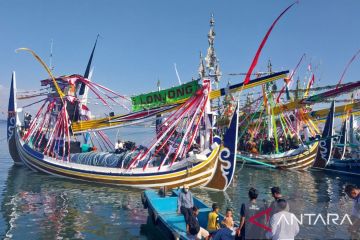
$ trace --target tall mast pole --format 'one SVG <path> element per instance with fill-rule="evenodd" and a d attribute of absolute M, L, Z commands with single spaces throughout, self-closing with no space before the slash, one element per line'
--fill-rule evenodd
<path fill-rule="evenodd" d="M 273 136 L 274 127 L 273 124 L 273 118 L 271 110 L 270 102 L 272 97 L 271 88 L 272 90 L 272 83 L 267 83 L 266 86 L 265 91 L 264 95 L 265 94 L 268 100 L 267 103 L 267 105 L 265 106 L 268 119 L 268 137 L 267 137 L 269 141 Z M 268 73 L 271 74 L 272 70 L 272 64 L 270 59 L 269 58 L 267 67 L 268 69 Z"/>
<path fill-rule="evenodd" d="M 50 51 L 49 60 L 49 68 L 52 72 L 54 69 L 54 68 L 52 64 L 53 52 L 53 39 L 51 39 Z"/>
<path fill-rule="evenodd" d="M 202 55 L 200 54 L 200 58 L 199 74 L 202 79 L 202 84 L 210 84 L 209 93 L 210 93 L 213 83 L 215 88 L 218 88 L 218 83 L 220 79 L 221 74 L 219 66 L 219 62 L 216 56 L 214 45 L 215 35 L 214 25 L 215 25 L 214 15 L 211 13 L 210 22 L 210 29 L 208 35 L 208 41 L 209 47 L 208 45 L 207 53 L 205 59 L 205 67 L 202 59 Z M 211 102 L 209 99 L 205 107 L 204 116 L 204 129 L 200 135 L 200 144 L 203 149 L 208 148 L 212 144 L 213 126 L 216 120 L 214 112 L 212 112 L 211 107 Z"/>
<path fill-rule="evenodd" d="M 163 114 L 159 114 L 157 115 L 156 116 L 155 124 L 155 128 L 157 139 L 159 136 L 161 131 L 160 127 L 163 122 L 162 115 Z M 160 80 L 158 77 L 157 84 L 157 91 L 159 92 L 161 91 Z"/>
<path fill-rule="evenodd" d="M 300 124 L 298 119 L 299 117 L 299 113 L 298 109 L 296 109 L 294 110 L 295 122 L 295 131 L 298 136 L 299 134 L 299 124 Z M 299 94 L 300 86 L 300 80 L 298 77 L 296 84 L 295 98 L 295 102 L 300 98 Z"/>
<path fill-rule="evenodd" d="M 215 84 L 216 89 L 219 82 L 221 77 L 221 73 L 219 64 L 219 60 L 217 58 L 214 45 L 215 38 L 216 34 L 214 29 L 215 23 L 214 16 L 215 15 L 211 14 L 210 23 L 210 29 L 208 35 L 208 43 L 209 45 L 207 50 L 207 54 L 205 58 L 206 66 L 206 73 L 209 77 L 213 77 L 212 85 L 213 84 Z"/>

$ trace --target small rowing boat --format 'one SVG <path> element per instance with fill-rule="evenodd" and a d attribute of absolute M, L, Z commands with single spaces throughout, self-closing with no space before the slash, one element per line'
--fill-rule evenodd
<path fill-rule="evenodd" d="M 177 199 L 179 190 L 173 190 L 170 196 L 162 196 L 157 192 L 153 190 L 146 190 L 143 195 L 143 201 L 144 207 L 148 209 L 149 216 L 153 222 L 157 227 L 168 239 L 184 240 L 189 239 L 195 239 L 192 235 L 186 233 L 186 225 L 185 220 L 183 215 L 177 213 Z M 208 214 L 213 210 L 198 198 L 194 197 L 194 206 L 199 207 L 199 213 L 198 218 L 200 226 L 205 229 L 207 228 Z M 219 214 L 219 221 L 221 222 L 224 218 L 223 214 Z"/>

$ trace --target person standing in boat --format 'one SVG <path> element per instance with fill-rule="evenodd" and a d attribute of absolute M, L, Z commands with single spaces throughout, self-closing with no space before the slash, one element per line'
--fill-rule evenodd
<path fill-rule="evenodd" d="M 348 196 L 350 198 L 353 200 L 353 204 L 351 216 L 352 225 L 350 225 L 348 229 L 350 234 L 351 234 L 351 239 L 360 239 L 360 230 L 359 232 L 360 226 L 360 189 L 353 185 L 348 184 L 345 188 L 345 192 Z"/>
<path fill-rule="evenodd" d="M 273 148 L 273 144 L 267 137 L 266 135 L 262 145 L 262 153 L 265 154 L 270 154 L 273 152 L 274 146 Z"/>
<path fill-rule="evenodd" d="M 253 216 L 265 210 L 265 206 L 261 206 L 257 203 L 258 191 L 254 188 L 250 188 L 248 194 L 249 198 L 249 202 L 241 204 L 240 217 L 240 225 L 236 232 L 236 238 L 234 238 L 238 240 L 249 239 L 264 239 L 265 236 L 264 229 L 254 224 L 249 222 L 249 219 Z M 266 221 L 264 214 L 263 216 L 257 218 L 256 221 L 261 224 L 265 225 Z"/>
<path fill-rule="evenodd" d="M 24 118 L 24 129 L 27 130 L 29 129 L 31 121 L 32 116 L 28 113 L 26 111 Z"/>
<path fill-rule="evenodd" d="M 185 183 L 182 189 L 179 193 L 177 201 L 177 213 L 179 214 L 183 214 L 188 228 L 188 221 L 190 214 L 191 216 L 193 211 L 192 209 L 194 206 L 193 199 L 193 195 L 189 190 L 189 186 L 186 184 Z"/>
<path fill-rule="evenodd" d="M 271 210 L 270 217 L 274 215 L 275 214 L 280 211 L 278 204 L 278 200 L 283 198 L 280 187 L 277 187 L 275 186 L 271 188 L 271 192 L 274 199 L 271 203 L 269 207 Z M 287 202 L 286 211 L 289 211 L 289 206 Z"/>

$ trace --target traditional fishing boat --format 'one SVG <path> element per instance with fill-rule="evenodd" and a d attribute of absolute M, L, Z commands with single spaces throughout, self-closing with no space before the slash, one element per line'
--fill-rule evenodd
<path fill-rule="evenodd" d="M 360 175 L 360 161 L 358 156 L 359 150 L 359 144 L 354 133 L 354 117 L 352 113 L 350 116 L 345 118 L 341 130 L 340 136 L 335 136 L 333 126 L 335 111 L 334 102 L 333 102 L 329 112 L 322 136 L 322 140 L 320 140 L 320 148 L 313 166 L 314 169 L 331 171 L 343 174 L 347 174 Z M 335 143 L 337 138 L 338 140 L 336 145 Z M 352 149 L 347 152 L 348 148 Z"/>
<path fill-rule="evenodd" d="M 328 108 L 314 111 L 309 106 L 332 99 L 340 95 L 357 90 L 360 86 L 360 82 L 341 84 L 341 81 L 336 85 L 318 89 L 316 90 L 331 89 L 320 93 L 308 96 L 315 79 L 314 74 L 311 74 L 306 89 L 303 90 L 299 88 L 299 80 L 297 81 L 296 90 L 293 90 L 294 94 L 293 98 L 290 97 L 290 92 L 287 86 L 300 63 L 302 59 L 301 58 L 295 69 L 276 98 L 274 95 L 279 92 L 273 90 L 269 83 L 263 89 L 262 97 L 246 104 L 251 107 L 247 110 L 244 118 L 239 125 L 245 125 L 243 133 L 239 137 L 241 142 L 242 150 L 238 155 L 238 159 L 242 162 L 276 168 L 303 170 L 307 169 L 313 165 L 318 149 L 319 143 L 316 141 L 309 141 L 310 137 L 314 138 L 320 133 L 317 127 L 317 123 L 323 120 L 329 112 Z M 339 117 L 346 115 L 351 110 L 355 115 L 359 110 L 359 101 L 351 101 L 351 103 L 336 107 L 333 111 L 334 116 Z M 285 88 L 288 102 L 280 105 L 280 95 L 285 92 Z M 258 134 L 263 135 L 262 139 L 257 139 L 256 145 L 254 139 Z M 250 135 L 250 138 L 243 139 L 246 132 Z M 253 147 L 245 147 L 247 143 L 251 143 Z M 268 131 L 261 130 L 262 124 Z M 263 107 L 260 103 L 263 98 Z M 257 151 L 258 147 L 262 151 Z M 344 160 L 341 164 L 345 164 Z"/>
<path fill-rule="evenodd" d="M 268 127 L 268 134 L 272 136 L 276 145 L 276 139 L 273 137 L 279 137 L 278 128 L 273 126 L 281 126 L 280 134 L 283 134 L 282 138 L 286 139 L 290 131 L 292 136 L 300 136 L 296 129 L 303 129 L 304 142 L 293 149 L 279 153 L 267 154 L 252 154 L 244 152 L 238 155 L 239 160 L 254 164 L 269 166 L 286 169 L 294 169 L 303 170 L 313 166 L 319 143 L 315 141 L 309 141 L 309 137 L 313 138 L 320 133 L 315 122 L 316 121 L 323 120 L 330 111 L 329 109 L 323 109 L 314 111 L 310 111 L 305 108 L 301 108 L 302 104 L 308 105 L 322 102 L 326 99 L 335 97 L 339 95 L 353 91 L 357 89 L 360 83 L 356 82 L 354 83 L 345 84 L 337 89 L 332 89 L 319 94 L 313 95 L 309 97 L 305 97 L 294 101 L 292 103 L 298 102 L 297 108 L 283 108 L 281 113 L 279 109 L 282 107 L 271 106 L 270 120 L 266 124 Z M 358 106 L 359 102 L 355 102 L 333 108 L 333 113 L 334 117 L 340 117 L 346 115 L 349 110 L 353 111 L 352 118 L 358 111 Z M 262 112 L 257 111 L 250 116 L 251 121 L 258 120 L 256 121 L 261 122 Z M 256 128 L 259 133 L 260 124 L 257 124 Z M 276 121 L 272 120 L 273 116 L 278 116 Z M 337 164 L 343 165 L 347 161 L 343 161 Z M 283 106 L 296 106 L 291 104 L 286 104 Z M 304 127 L 299 127 L 300 122 Z M 268 96 L 267 101 L 272 100 Z M 353 162 L 353 160 L 349 160 L 349 164 Z M 268 142 L 266 139 L 261 142 Z M 296 111 L 294 113 L 289 110 Z M 291 120 L 296 118 L 296 121 Z"/>
<path fill-rule="evenodd" d="M 202 89 L 194 96 L 180 106 L 176 112 L 168 117 L 167 126 L 162 124 L 162 132 L 148 149 L 142 149 L 136 148 L 127 152 L 128 161 L 114 153 L 106 152 L 76 152 L 72 146 L 79 143 L 70 139 L 70 126 L 67 125 L 68 121 L 67 102 L 62 102 L 62 98 L 58 97 L 53 101 L 49 100 L 47 107 L 43 113 L 41 108 L 26 133 L 22 132 L 16 100 L 16 85 L 15 74 L 13 74 L 9 103 L 8 130 L 8 140 L 10 154 L 16 163 L 23 163 L 31 169 L 63 177 L 88 181 L 138 187 L 152 187 L 157 188 L 163 186 L 176 187 L 186 183 L 192 186 L 205 186 L 211 188 L 225 190 L 231 182 L 235 167 L 235 155 L 237 136 L 237 113 L 235 113 L 228 130 L 223 139 L 215 136 L 211 139 L 206 139 L 205 146 L 201 152 L 189 156 L 190 145 L 186 145 L 185 140 L 192 142 L 197 135 L 199 127 L 205 113 L 205 108 L 208 103 L 208 95 L 210 88 L 210 80 L 204 80 Z M 157 154 L 176 133 L 177 127 L 184 127 L 187 131 L 182 133 L 186 137 L 180 138 L 181 143 L 172 146 L 174 155 L 169 158 L 169 151 L 158 165 L 152 164 Z M 51 115 L 55 113 L 56 106 L 61 108 L 58 113 L 65 113 L 61 115 L 56 115 L 56 119 L 51 119 Z M 151 153 L 155 146 L 159 146 L 155 153 Z M 61 82 L 68 78 L 62 76 Z M 170 160 L 168 164 L 164 164 L 166 160 Z M 75 76 L 69 76 L 73 81 Z M 194 134 L 189 134 L 191 128 Z M 77 80 L 82 77 L 76 75 Z M 102 160 L 101 164 L 96 163 Z M 56 82 L 61 80 L 56 78 Z M 188 119 L 191 114 L 192 118 Z"/>
<path fill-rule="evenodd" d="M 243 154 L 238 154 L 237 156 L 239 160 L 245 161 L 251 164 L 262 165 L 275 168 L 293 170 L 305 170 L 311 167 L 314 161 L 317 152 L 318 144 L 316 143 L 308 147 L 301 147 L 298 149 L 288 151 L 284 153 L 267 155 L 261 156 L 255 156 L 248 154 L 247 155 Z"/>
<path fill-rule="evenodd" d="M 153 222 L 161 231 L 168 239 L 184 240 L 189 239 L 193 239 L 193 236 L 187 234 L 186 229 L 186 225 L 185 221 L 184 216 L 177 213 L 177 197 L 179 193 L 179 190 L 173 190 L 169 196 L 161 196 L 156 192 L 152 190 L 146 190 L 144 193 L 144 207 L 148 209 L 149 216 Z M 199 213 L 198 218 L 200 226 L 205 229 L 207 228 L 208 218 L 208 214 L 213 210 L 210 208 L 198 198 L 194 197 L 194 206 L 197 206 L 199 209 Z M 223 214 L 219 214 L 219 221 L 221 222 L 224 218 Z"/>
<path fill-rule="evenodd" d="M 19 49 L 29 52 L 41 63 L 51 77 L 41 81 L 41 85 L 49 90 L 33 120 L 22 123 L 19 116 L 24 109 L 17 107 L 17 94 L 15 73 L 13 73 L 9 99 L 8 134 L 9 151 L 15 163 L 25 165 L 33 170 L 68 178 L 103 183 L 145 188 L 157 188 L 165 186 L 171 188 L 186 184 L 193 186 L 200 186 L 220 190 L 226 190 L 233 178 L 236 163 L 235 159 L 238 130 L 238 105 L 226 129 L 221 133 L 221 137 L 216 136 L 215 113 L 211 107 L 211 100 L 223 96 L 227 93 L 237 92 L 285 77 L 288 71 L 274 73 L 251 80 L 249 79 L 256 64 L 259 53 L 255 57 L 243 83 L 233 85 L 212 91 L 212 84 L 218 82 L 221 75 L 214 47 L 214 21 L 212 16 L 208 37 L 209 47 L 205 58 L 206 66 L 201 55 L 198 80 L 183 84 L 177 87 L 131 97 L 132 112 L 123 101 L 128 101 L 128 98 L 90 80 L 90 71 L 97 40 L 92 50 L 84 75 L 66 75 L 55 78 L 47 66 L 36 53 L 29 49 Z M 154 121 L 156 119 L 156 136 L 148 140 L 145 146 L 131 142 L 119 142 L 114 153 L 114 146 L 103 131 L 105 129 Z M 111 114 L 105 118 L 94 119 L 87 104 L 87 94 L 91 92 L 107 107 L 110 101 L 119 107 L 125 108 L 129 113 L 119 115 Z"/>
<path fill-rule="evenodd" d="M 284 111 L 276 115 L 273 111 L 282 92 L 276 97 L 276 86 L 270 83 L 263 87 L 262 96 L 254 100 L 248 98 L 243 109 L 245 109 L 243 117 L 239 124 L 243 126 L 239 136 L 240 142 L 239 152 L 237 156 L 239 161 L 245 163 L 253 165 L 262 165 L 268 167 L 296 170 L 305 170 L 312 166 L 317 150 L 318 142 L 307 143 L 309 136 L 318 134 L 318 129 L 307 113 L 308 109 L 303 108 L 295 109 L 295 111 L 289 112 Z M 285 83 L 285 85 L 291 80 L 295 70 Z M 295 99 L 300 97 L 296 91 Z M 271 71 L 271 63 L 269 63 L 269 71 Z M 287 92 L 288 99 L 291 99 L 289 93 Z"/>

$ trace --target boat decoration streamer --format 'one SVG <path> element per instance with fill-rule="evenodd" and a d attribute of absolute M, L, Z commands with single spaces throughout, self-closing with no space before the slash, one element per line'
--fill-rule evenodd
<path fill-rule="evenodd" d="M 248 70 L 245 78 L 243 84 L 244 82 L 244 85 L 249 83 L 251 74 L 256 66 L 260 55 L 262 50 L 266 43 L 268 38 L 270 35 L 273 29 L 282 16 L 294 5 L 299 2 L 297 1 L 296 1 L 288 7 L 277 17 L 268 30 L 259 47 L 250 66 Z"/>

